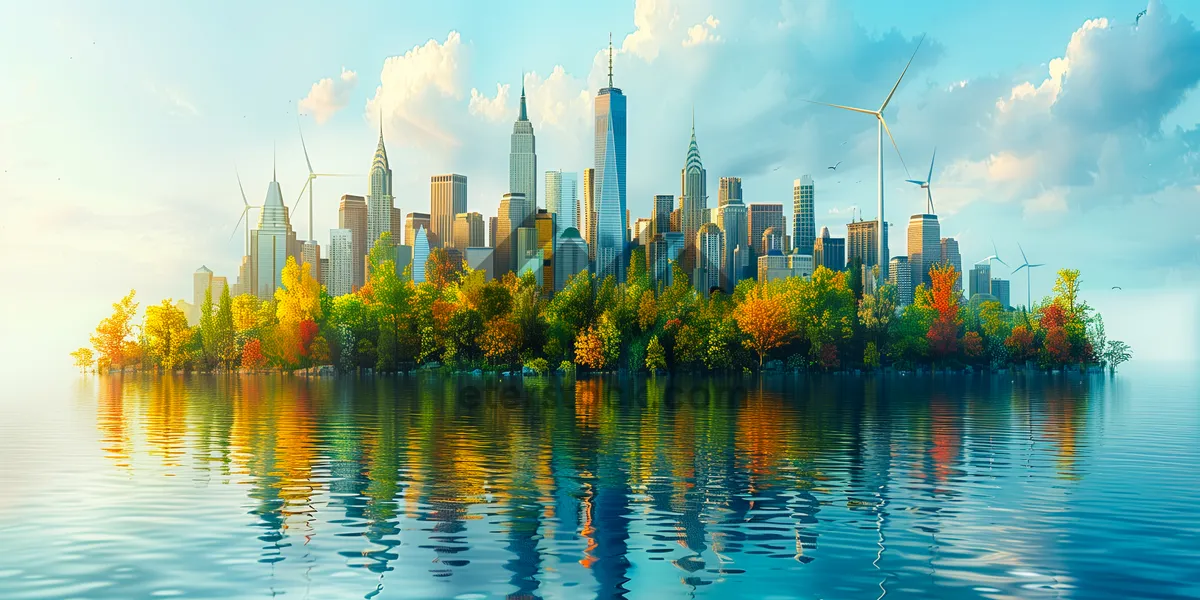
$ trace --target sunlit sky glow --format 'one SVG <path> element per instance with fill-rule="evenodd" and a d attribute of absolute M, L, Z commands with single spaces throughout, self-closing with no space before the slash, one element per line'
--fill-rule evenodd
<path fill-rule="evenodd" d="M 234 173 L 238 168 L 252 202 L 262 202 L 274 163 L 288 203 L 300 192 L 305 172 L 296 125 L 301 122 L 316 171 L 362 174 L 359 178 L 317 180 L 315 237 L 326 245 L 342 193 L 364 194 L 381 111 L 399 206 L 406 212 L 429 209 L 429 175 L 454 171 L 469 176 L 469 208 L 491 216 L 507 186 L 508 139 L 523 78 L 538 142 L 539 168 L 579 171 L 591 165 L 591 99 L 603 80 L 608 32 L 616 43 L 615 82 L 629 97 L 629 204 L 634 216 L 647 215 L 654 193 L 678 193 L 692 111 L 714 205 L 718 176 L 742 176 L 746 202 L 781 202 L 790 216 L 792 180 L 809 173 L 816 177 L 818 224 L 842 236 L 853 206 L 875 214 L 875 129 L 871 119 L 803 103 L 805 98 L 877 108 L 920 37 L 928 36 L 887 115 L 910 172 L 923 174 L 935 146 L 934 192 L 944 234 L 959 237 L 965 265 L 990 255 L 993 239 L 1010 264 L 1019 264 L 1018 241 L 1033 261 L 1049 264 L 1033 274 L 1033 296 L 1049 294 L 1055 268 L 1082 268 L 1086 298 L 1106 311 L 1110 334 L 1130 340 L 1140 358 L 1195 357 L 1200 261 L 1200 35 L 1196 5 L 1184 1 L 984 2 L 781 1 L 775 2 L 638 0 L 632 4 L 537 2 L 360 3 L 336 8 L 324 4 L 267 2 L 244 6 L 136 1 L 116 11 L 101 3 L 32 3 L 10 7 L 0 25 L 0 162 L 1 334 L 4 364 L 61 363 L 124 292 L 137 287 L 143 306 L 164 297 L 191 298 L 191 273 L 202 264 L 234 279 L 243 239 L 231 234 L 241 206 Z M 885 155 L 889 220 L 901 228 L 924 201 L 891 150 Z M 292 218 L 300 237 L 308 235 L 307 210 Z M 1023 275 L 1012 282 L 1014 303 L 1027 294 Z M 902 235 L 894 235 L 891 254 L 905 254 Z M 841 160 L 837 175 L 824 168 Z"/>

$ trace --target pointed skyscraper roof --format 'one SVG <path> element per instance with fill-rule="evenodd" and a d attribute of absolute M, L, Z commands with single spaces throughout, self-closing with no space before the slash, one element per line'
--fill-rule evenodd
<path fill-rule="evenodd" d="M 372 164 L 372 170 L 379 168 L 387 170 L 389 167 L 384 141 L 383 126 L 382 107 L 380 107 L 379 114 L 379 122 L 380 126 L 379 137 L 377 147 Z"/>
<path fill-rule="evenodd" d="M 522 84 L 520 100 L 518 121 L 528 121 L 526 103 L 526 96 L 524 83 L 522 76 Z"/>
<path fill-rule="evenodd" d="M 697 169 L 702 168 L 701 160 L 696 138 L 694 118 L 694 108 L 693 113 L 691 135 L 686 159 L 685 170 L 691 168 L 694 164 Z"/>

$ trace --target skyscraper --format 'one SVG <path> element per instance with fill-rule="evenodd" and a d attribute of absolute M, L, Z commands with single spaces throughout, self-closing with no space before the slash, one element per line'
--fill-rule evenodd
<path fill-rule="evenodd" d="M 404 244 L 414 246 L 416 231 L 420 228 L 424 228 L 428 234 L 431 223 L 431 216 L 427 213 L 422 213 L 412 212 L 407 215 L 405 221 Z"/>
<path fill-rule="evenodd" d="M 888 278 L 891 285 L 895 286 L 896 290 L 896 298 L 897 306 L 903 307 L 912 304 L 914 293 L 914 286 L 911 277 L 914 272 L 909 263 L 908 257 L 904 256 L 897 256 L 891 258 Z"/>
<path fill-rule="evenodd" d="M 815 266 L 823 266 L 831 270 L 838 271 L 844 270 L 846 265 L 846 240 L 842 238 L 832 238 L 827 227 L 822 227 L 820 235 L 815 241 L 813 250 L 814 262 Z"/>
<path fill-rule="evenodd" d="M 955 280 L 955 292 L 961 292 L 962 268 L 961 255 L 959 249 L 959 245 L 956 239 L 951 237 L 947 237 L 940 240 L 941 250 L 941 263 L 953 266 L 958 274 Z"/>
<path fill-rule="evenodd" d="M 392 245 L 398 245 L 404 242 L 401 238 L 404 222 L 404 212 L 399 208 L 393 207 L 391 212 L 390 233 L 391 241 Z"/>
<path fill-rule="evenodd" d="M 524 85 L 522 84 L 518 118 L 514 123 L 511 138 L 509 173 L 509 192 L 523 194 L 528 205 L 526 217 L 528 221 L 521 225 L 533 227 L 532 219 L 537 205 L 537 172 L 536 142 L 532 125 L 528 118 Z M 465 204 L 463 209 L 459 212 L 465 211 Z"/>
<path fill-rule="evenodd" d="M 354 238 L 352 230 L 347 228 L 339 228 L 330 230 L 329 263 L 329 269 L 326 286 L 330 295 L 334 297 L 352 293 L 354 284 Z"/>
<path fill-rule="evenodd" d="M 202 306 L 206 292 L 209 288 L 213 279 L 213 272 L 205 266 L 202 266 L 194 272 L 193 279 L 193 300 L 192 307 L 199 315 L 199 311 Z M 211 299 L 215 302 L 220 296 Z"/>
<path fill-rule="evenodd" d="M 320 270 L 321 258 L 320 246 L 314 241 L 304 241 L 301 245 L 301 259 L 298 261 L 301 265 L 308 264 L 310 269 L 310 273 L 319 283 L 323 283 L 323 275 Z"/>
<path fill-rule="evenodd" d="M 589 253 L 589 262 L 595 262 L 597 221 L 596 204 L 596 177 L 595 179 L 596 169 L 590 168 L 584 170 L 583 177 L 583 228 L 581 233 L 585 235 L 585 240 Z"/>
<path fill-rule="evenodd" d="M 368 211 L 365 199 L 361 196 L 343 195 L 339 205 L 339 228 L 349 230 L 351 242 L 351 258 L 353 265 L 350 271 L 352 275 L 351 292 L 364 286 L 364 261 L 368 251 Z M 396 243 L 402 243 L 397 238 Z M 334 252 L 331 246 L 330 253 Z"/>
<path fill-rule="evenodd" d="M 501 278 L 507 273 L 515 270 L 519 264 L 518 260 L 516 242 L 516 230 L 520 227 L 524 212 L 525 197 L 521 194 L 508 193 L 503 196 L 498 211 L 498 222 L 495 234 L 495 250 L 493 261 L 496 278 Z"/>
<path fill-rule="evenodd" d="M 289 256 L 297 257 L 299 250 L 295 232 L 291 229 L 288 209 L 284 203 L 279 183 L 273 178 L 268 187 L 267 194 L 260 212 L 260 219 L 257 228 L 251 232 L 251 280 L 254 286 L 253 293 L 261 299 L 266 300 L 274 299 L 275 290 L 282 286 L 281 272 Z"/>
<path fill-rule="evenodd" d="M 812 254 L 816 236 L 815 219 L 815 187 L 813 179 L 810 175 L 805 175 L 794 181 L 793 197 L 794 207 L 793 240 L 794 246 L 801 254 Z"/>
<path fill-rule="evenodd" d="M 941 259 L 940 227 L 937 216 L 933 214 L 915 214 L 910 217 L 908 229 L 908 261 L 912 271 L 912 282 L 914 289 L 922 284 L 931 285 L 930 269 Z"/>
<path fill-rule="evenodd" d="M 970 272 L 968 300 L 978 294 L 991 294 L 991 286 L 992 280 L 991 275 L 990 264 L 983 262 L 974 265 Z"/>
<path fill-rule="evenodd" d="M 484 272 L 485 281 L 489 281 L 493 279 L 494 273 L 494 265 L 493 261 L 494 253 L 494 249 L 489 247 L 471 247 L 464 250 L 464 259 L 470 269 L 475 270 L 480 270 Z"/>
<path fill-rule="evenodd" d="M 367 249 L 368 253 L 383 232 L 391 232 L 392 217 L 392 210 L 394 206 L 392 187 L 392 172 L 389 166 L 384 140 L 381 115 L 379 140 L 373 159 L 369 177 L 370 193 L 367 200 L 368 210 L 368 232 Z M 397 239 L 392 243 L 400 243 Z"/>
<path fill-rule="evenodd" d="M 721 287 L 730 294 L 744 276 L 748 264 L 749 250 L 746 245 L 748 237 L 747 212 L 740 196 L 740 179 L 735 188 L 739 195 L 730 195 L 718 209 L 719 225 L 724 234 L 724 239 L 721 275 Z M 738 178 L 722 178 L 724 188 L 726 180 Z"/>
<path fill-rule="evenodd" d="M 608 86 L 599 90 L 594 102 L 595 122 L 594 133 L 597 225 L 596 236 L 596 275 L 602 281 L 609 275 L 614 275 L 618 283 L 624 281 L 625 262 L 624 257 L 626 233 L 628 228 L 625 221 L 627 176 L 626 171 L 626 99 L 621 90 L 613 86 L 612 63 L 613 52 L 610 37 Z"/>
<path fill-rule="evenodd" d="M 681 256 L 685 245 L 682 232 L 670 231 L 665 233 L 656 234 L 646 249 L 647 269 L 654 286 L 660 289 L 673 284 L 673 272 L 671 265 L 678 262 Z"/>
<path fill-rule="evenodd" d="M 750 242 L 753 246 L 755 256 L 761 256 L 767 253 L 761 243 L 764 232 L 769 228 L 776 227 L 779 231 L 781 237 L 786 230 L 782 204 L 755 204 L 747 205 L 747 219 L 750 238 Z M 779 249 L 783 253 L 786 249 L 782 244 Z"/>
<path fill-rule="evenodd" d="M 1011 289 L 1009 280 L 997 278 L 993 278 L 990 283 L 991 289 L 991 293 L 997 300 L 1005 310 L 1011 309 L 1010 296 Z"/>
<path fill-rule="evenodd" d="M 456 247 L 454 241 L 454 219 L 458 214 L 467 212 L 467 177 L 459 174 L 433 175 L 430 180 L 431 192 L 431 203 L 430 222 L 428 228 L 431 239 L 431 245 L 435 247 Z"/>
<path fill-rule="evenodd" d="M 485 246 L 483 216 L 477 212 L 465 212 L 455 215 L 452 247 L 457 249 L 464 250 L 469 247 L 481 247 Z"/>
<path fill-rule="evenodd" d="M 742 182 L 740 177 L 722 177 L 719 182 L 718 207 L 723 206 L 733 199 L 742 200 Z"/>
<path fill-rule="evenodd" d="M 773 250 L 777 251 L 781 254 L 785 253 L 784 233 L 781 227 L 773 226 L 768 228 L 763 233 L 760 243 L 761 255 L 765 255 Z"/>
<path fill-rule="evenodd" d="M 417 230 L 414 236 L 413 250 L 412 279 L 414 283 L 421 283 L 425 281 L 426 264 L 430 253 L 430 248 L 427 231 L 424 226 L 420 226 Z"/>
<path fill-rule="evenodd" d="M 558 245 L 555 255 L 554 265 L 555 277 L 555 291 L 561 291 L 571 277 L 587 269 L 588 260 L 586 244 L 575 227 L 567 227 L 562 230 L 559 236 Z"/>
<path fill-rule="evenodd" d="M 543 293 L 547 298 L 553 294 L 556 282 L 555 269 L 557 238 L 556 214 L 545 209 L 539 209 L 535 216 L 535 227 L 537 234 L 537 246 L 541 253 L 543 262 L 542 271 Z"/>
<path fill-rule="evenodd" d="M 665 233 L 671 230 L 671 218 L 672 206 L 674 202 L 674 195 L 655 195 L 653 201 L 653 209 L 652 218 L 654 222 L 653 229 L 653 233 L 658 234 Z"/>
<path fill-rule="evenodd" d="M 556 215 L 556 235 L 561 235 L 562 230 L 571 227 L 578 229 L 580 227 L 579 216 L 580 209 L 578 195 L 578 177 L 576 173 L 559 171 L 546 171 L 546 210 Z"/>
<path fill-rule="evenodd" d="M 544 285 L 544 263 L 538 243 L 538 230 L 534 227 L 517 227 L 515 236 L 516 264 L 513 270 L 519 278 L 527 272 L 533 273 L 539 286 Z"/>
<path fill-rule="evenodd" d="M 498 216 L 490 216 L 488 219 L 488 247 L 495 248 L 496 244 L 498 221 Z"/>
<path fill-rule="evenodd" d="M 633 223 L 632 227 L 633 235 L 636 245 L 642 246 L 647 245 L 654 234 L 653 227 L 653 220 L 648 218 L 639 217 Z"/>
<path fill-rule="evenodd" d="M 703 167 L 697 144 L 693 115 L 691 135 L 685 161 L 685 166 L 681 171 L 681 229 L 684 234 L 687 245 L 684 252 L 683 265 L 684 270 L 689 273 L 698 266 L 698 239 L 697 234 L 701 226 L 705 221 L 705 210 L 707 206 L 706 181 L 706 171 Z"/>
<path fill-rule="evenodd" d="M 694 283 L 697 290 L 702 294 L 707 297 L 712 289 L 721 287 L 722 263 L 724 240 L 724 235 L 718 226 L 712 223 L 704 223 L 699 229 L 695 246 L 697 251 L 697 266 L 694 270 Z"/>
<path fill-rule="evenodd" d="M 859 220 L 849 223 L 847 227 L 846 260 L 851 263 L 855 258 L 859 259 L 865 268 L 874 267 L 879 256 L 878 247 L 878 220 L 866 221 Z M 887 244 L 889 227 L 885 227 L 883 234 L 885 244 Z"/>

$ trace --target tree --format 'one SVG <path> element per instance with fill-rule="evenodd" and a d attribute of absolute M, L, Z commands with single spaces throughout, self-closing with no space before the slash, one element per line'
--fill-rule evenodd
<path fill-rule="evenodd" d="M 862 277 L 862 269 L 863 263 L 859 256 L 852 257 L 847 266 L 847 285 L 851 290 L 856 301 L 860 301 L 863 297 L 864 291 Z"/>
<path fill-rule="evenodd" d="M 888 284 L 880 286 L 873 294 L 862 294 L 858 310 L 858 316 L 861 323 L 877 346 L 883 341 L 895 316 L 896 308 L 896 286 Z"/>
<path fill-rule="evenodd" d="M 1023 324 L 1019 324 L 1013 328 L 1011 333 L 1005 341 L 1005 347 L 1009 350 L 1009 355 L 1014 363 L 1023 363 L 1031 358 L 1033 350 L 1034 338 L 1032 333 L 1027 326 Z"/>
<path fill-rule="evenodd" d="M 645 365 L 648 370 L 653 373 L 659 370 L 663 370 L 667 369 L 665 352 L 661 344 L 657 335 L 652 336 L 647 346 Z"/>
<path fill-rule="evenodd" d="M 594 326 L 589 326 L 586 330 L 580 331 L 575 341 L 575 363 L 594 370 L 603 369 L 606 363 L 603 341 Z"/>
<path fill-rule="evenodd" d="M 496 317 L 486 323 L 482 334 L 476 339 L 486 358 L 494 365 L 499 366 L 506 366 L 511 364 L 518 349 L 518 327 L 507 318 Z"/>
<path fill-rule="evenodd" d="M 765 285 L 761 284 L 751 291 L 743 302 L 735 307 L 733 315 L 739 328 L 749 336 L 743 342 L 745 346 L 757 353 L 761 370 L 766 356 L 770 351 L 787 343 L 795 334 L 794 330 L 788 320 L 786 310 L 779 298 L 768 296 Z"/>
<path fill-rule="evenodd" d="M 430 253 L 426 262 L 426 269 L 425 273 L 426 281 L 431 283 L 436 289 L 441 290 L 454 281 L 456 274 L 461 268 L 461 264 L 454 264 L 449 255 L 448 251 L 443 248 L 434 248 Z"/>
<path fill-rule="evenodd" d="M 263 368 L 267 362 L 261 348 L 261 342 L 257 339 L 250 339 L 245 344 L 242 351 L 241 360 L 241 366 L 246 369 L 254 370 Z"/>
<path fill-rule="evenodd" d="M 1103 356 L 1109 367 L 1110 373 L 1114 373 L 1119 365 L 1131 359 L 1131 349 L 1129 345 L 1121 341 L 1115 340 L 1111 340 L 1103 352 Z"/>
<path fill-rule="evenodd" d="M 215 328 L 217 356 L 218 361 L 227 369 L 231 368 L 237 359 L 238 349 L 234 338 L 235 330 L 232 299 L 229 290 L 229 286 L 224 286 L 219 301 L 217 313 L 215 319 Z"/>
<path fill-rule="evenodd" d="M 795 325 L 798 333 L 808 341 L 810 357 L 827 365 L 833 364 L 831 354 L 836 357 L 839 347 L 852 338 L 857 317 L 857 306 L 852 292 L 846 283 L 846 273 L 834 271 L 819 265 L 808 282 L 798 278 L 789 278 L 783 282 L 783 299 L 788 309 L 790 321 Z"/>
<path fill-rule="evenodd" d="M 135 291 L 131 290 L 129 294 L 113 305 L 113 314 L 100 322 L 90 340 L 97 353 L 97 370 L 105 370 L 111 368 L 123 368 L 128 358 L 137 352 L 133 337 L 133 319 L 137 312 L 138 304 L 134 301 Z"/>
<path fill-rule="evenodd" d="M 647 289 L 642 292 L 638 305 L 638 326 L 643 331 L 650 331 L 656 324 L 658 317 L 658 308 L 655 296 L 652 290 Z"/>
<path fill-rule="evenodd" d="M 232 306 L 232 312 L 233 324 L 235 332 L 239 334 L 243 334 L 257 327 L 259 323 L 258 315 L 261 303 L 255 295 L 247 293 L 243 293 L 233 299 Z"/>
<path fill-rule="evenodd" d="M 979 333 L 974 331 L 970 331 L 965 333 L 962 339 L 962 344 L 964 355 L 973 361 L 984 355 L 983 340 Z"/>
<path fill-rule="evenodd" d="M 71 353 L 71 355 L 74 359 L 74 365 L 80 369 L 81 373 L 85 373 L 92 368 L 94 361 L 94 355 L 92 350 L 86 347 L 82 347 Z"/>
<path fill-rule="evenodd" d="M 217 363 L 217 339 L 215 315 L 213 309 L 212 289 L 211 284 L 205 290 L 204 297 L 200 309 L 201 315 L 199 325 L 200 359 L 202 368 L 208 369 Z"/>
<path fill-rule="evenodd" d="M 958 278 L 958 272 L 951 264 L 936 264 L 930 271 L 931 283 L 930 293 L 933 307 L 936 312 L 936 316 L 927 334 L 931 352 L 935 357 L 944 358 L 953 354 L 956 350 L 959 328 L 962 322 L 959 304 L 960 296 L 954 288 Z"/>
<path fill-rule="evenodd" d="M 1053 290 L 1056 294 L 1054 301 L 1056 305 L 1060 306 L 1068 319 L 1077 319 L 1081 317 L 1079 310 L 1081 305 L 1078 300 L 1080 281 L 1080 271 L 1075 269 L 1060 269 L 1057 274 L 1057 278 Z"/>
<path fill-rule="evenodd" d="M 864 365 L 870 368 L 877 368 L 881 365 L 880 354 L 876 342 L 871 341 L 866 344 L 864 352 Z"/>
<path fill-rule="evenodd" d="M 147 339 L 149 357 L 166 371 L 171 371 L 183 365 L 189 359 L 185 349 L 193 333 L 189 327 L 184 313 L 168 299 L 157 305 L 147 307 L 143 330 Z"/>
<path fill-rule="evenodd" d="M 1042 358 L 1042 363 L 1046 366 L 1059 366 L 1064 365 L 1071 361 L 1071 345 L 1068 339 L 1067 333 L 1063 327 L 1054 326 L 1047 330 L 1045 339 L 1043 343 Z"/>

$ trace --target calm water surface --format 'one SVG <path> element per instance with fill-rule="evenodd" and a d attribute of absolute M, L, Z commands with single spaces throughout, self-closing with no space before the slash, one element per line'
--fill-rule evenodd
<path fill-rule="evenodd" d="M 524 381 L 422 377 L 316 380 L 272 376 L 80 377 L 14 383 L 0 402 L 0 598 L 266 598 L 695 598 L 1169 598 L 1200 597 L 1200 377 L 1132 370 L 1115 378 L 1070 376 L 855 379 L 837 377 L 597 379 Z"/>

